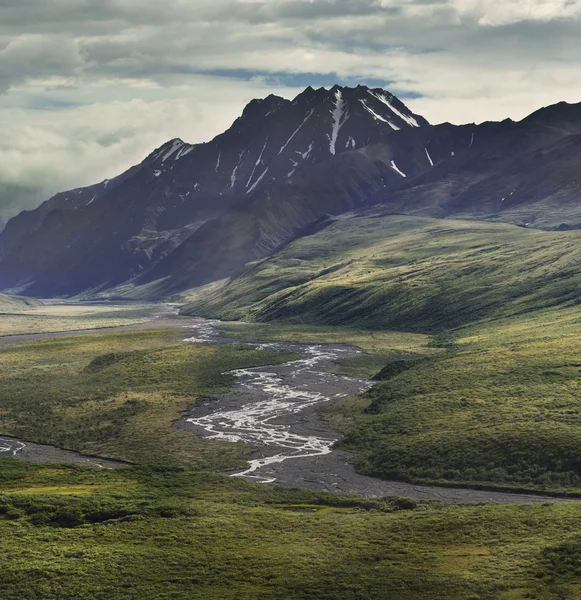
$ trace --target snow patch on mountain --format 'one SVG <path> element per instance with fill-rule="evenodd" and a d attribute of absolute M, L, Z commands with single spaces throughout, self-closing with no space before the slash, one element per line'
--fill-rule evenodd
<path fill-rule="evenodd" d="M 300 155 L 303 160 L 305 160 L 309 157 L 314 145 L 314 142 L 311 142 L 306 152 L 302 153 L 300 151 L 296 151 L 296 153 Z"/>
<path fill-rule="evenodd" d="M 258 178 L 256 181 L 252 186 L 247 192 L 247 194 L 250 194 L 262 180 L 268 171 L 268 166 L 264 171 Z"/>
<path fill-rule="evenodd" d="M 332 131 L 330 138 L 330 151 L 333 156 L 336 152 L 336 143 L 340 130 L 349 118 L 349 114 L 345 107 L 343 96 L 341 90 L 336 90 L 335 95 L 335 104 L 334 108 L 331 112 L 333 119 Z"/>
<path fill-rule="evenodd" d="M 195 146 L 196 145 L 192 145 L 184 144 L 184 145 L 179 151 L 177 154 L 175 159 L 176 161 L 180 159 L 188 154 L 194 150 Z"/>
<path fill-rule="evenodd" d="M 268 144 L 268 136 L 265 141 L 259 156 L 255 163 L 254 167 L 248 180 L 246 186 L 248 188 L 254 176 L 255 172 L 257 168 L 260 164 L 263 164 L 262 158 L 264 154 L 264 152 Z"/>
<path fill-rule="evenodd" d="M 178 139 L 174 140 L 171 147 L 162 158 L 161 162 L 164 162 L 172 156 L 176 151 L 180 149 L 184 146 L 184 142 Z"/>
<path fill-rule="evenodd" d="M 237 179 L 236 174 L 239 167 L 241 163 L 243 155 L 245 154 L 246 150 L 244 150 L 239 154 L 239 158 L 238 162 L 234 168 L 230 179 L 231 183 L 230 188 L 231 190 L 233 188 L 235 184 Z"/>
<path fill-rule="evenodd" d="M 294 173 L 299 163 L 291 158 L 289 159 L 293 166 L 293 169 L 289 172 L 287 174 L 287 178 L 290 178 Z"/>
<path fill-rule="evenodd" d="M 409 125 L 413 127 L 420 127 L 420 126 L 416 119 L 410 115 L 406 115 L 397 109 L 391 102 L 391 98 L 383 93 L 375 92 L 368 90 L 368 93 L 384 104 L 396 115 L 404 121 Z"/>
<path fill-rule="evenodd" d="M 374 111 L 364 99 L 360 99 L 360 102 L 368 113 L 372 115 L 375 120 L 379 120 L 389 125 L 393 129 L 397 131 L 401 129 L 389 120 L 383 117 Z"/>
<path fill-rule="evenodd" d="M 281 148 L 278 153 L 279 156 L 284 150 L 285 150 L 288 145 L 307 121 L 313 114 L 315 109 L 311 109 L 303 121 L 292 134 L 286 142 Z"/>
<path fill-rule="evenodd" d="M 407 178 L 407 175 L 400 170 L 397 166 L 394 160 L 392 160 L 391 163 L 391 167 L 399 174 L 404 178 Z"/>

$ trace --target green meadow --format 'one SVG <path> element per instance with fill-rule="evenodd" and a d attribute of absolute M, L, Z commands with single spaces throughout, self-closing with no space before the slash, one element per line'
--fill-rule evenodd
<path fill-rule="evenodd" d="M 37 465 L 0 458 L 0 599 L 214 599 L 575 600 L 581 597 L 581 503 L 576 502 L 450 505 L 397 498 L 369 499 L 252 483 L 220 474 L 243 466 L 253 449 L 247 445 L 198 438 L 171 426 L 183 411 L 222 392 L 232 383 L 228 370 L 289 360 L 294 355 L 238 345 L 184 344 L 179 327 L 105 331 L 0 347 L 0 433 L 130 462 L 133 466 L 115 471 L 95 471 L 77 466 Z M 223 329 L 233 338 L 352 344 L 366 353 L 337 363 L 339 374 L 376 379 L 374 387 L 361 396 L 345 398 L 323 408 L 320 415 L 343 435 L 339 446 L 350 451 L 355 468 L 364 474 L 418 483 L 526 490 L 574 496 L 581 495 L 581 317 L 578 306 L 580 270 L 579 232 L 544 232 L 498 224 L 387 216 L 373 212 L 338 218 L 331 228 L 293 243 L 274 256 L 254 264 L 232 282 L 194 294 L 184 313 L 224 318 Z"/>
<path fill-rule="evenodd" d="M 159 313 L 159 307 L 152 305 L 99 306 L 95 305 L 67 304 L 56 304 L 49 301 L 40 302 L 32 299 L 0 295 L 0 336 L 19 335 L 95 329 L 103 329 L 145 323 L 151 316 Z"/>
<path fill-rule="evenodd" d="M 346 599 L 457 600 L 574 599 L 581 595 L 581 509 L 577 504 L 563 503 L 532 505 L 439 505 L 399 499 L 373 500 L 256 484 L 225 476 L 167 467 L 138 467 L 116 471 L 94 471 L 72 466 L 38 466 L 0 459 L 0 587 L 3 600 L 106 598 L 149 599 Z"/>
<path fill-rule="evenodd" d="M 189 433 L 176 430 L 172 425 L 182 412 L 194 406 L 200 399 L 210 397 L 228 389 L 231 378 L 226 372 L 235 369 L 288 360 L 288 353 L 260 352 L 249 347 L 233 345 L 183 344 L 185 334 L 178 329 L 144 329 L 131 331 L 111 331 L 51 339 L 0 348 L 0 430 L 4 434 L 86 453 L 141 463 L 158 463 L 187 466 L 191 468 L 225 470 L 242 467 L 251 449 L 245 445 L 202 440 Z"/>
<path fill-rule="evenodd" d="M 317 234 L 299 239 L 274 255 L 250 266 L 245 273 L 220 289 L 201 294 L 183 309 L 184 314 L 209 315 L 223 319 L 298 324 L 344 326 L 370 329 L 442 334 L 452 329 L 487 318 L 501 318 L 557 306 L 575 306 L 581 299 L 581 231 L 549 232 L 487 222 L 444 220 L 417 217 L 384 215 L 378 209 L 363 213 L 337 217 L 331 226 Z"/>

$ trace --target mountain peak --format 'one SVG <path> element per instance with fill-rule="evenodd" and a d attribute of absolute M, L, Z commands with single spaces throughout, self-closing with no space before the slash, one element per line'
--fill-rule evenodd
<path fill-rule="evenodd" d="M 292 104 L 300 104 L 304 102 L 308 104 L 312 104 L 315 100 L 321 100 L 328 94 L 328 90 L 323 87 L 316 89 L 310 86 L 309 86 L 295 97 Z"/>
<path fill-rule="evenodd" d="M 290 104 L 290 101 L 271 93 L 270 95 L 262 99 L 254 99 L 249 102 L 244 109 L 242 115 L 243 117 L 252 116 L 266 116 L 275 112 L 281 108 L 286 104 Z"/>
<path fill-rule="evenodd" d="M 552 105 L 546 106 L 534 112 L 526 117 L 523 122 L 542 122 L 554 125 L 558 124 L 564 126 L 579 123 L 581 120 L 581 103 L 569 103 L 565 101 L 560 102 Z"/>

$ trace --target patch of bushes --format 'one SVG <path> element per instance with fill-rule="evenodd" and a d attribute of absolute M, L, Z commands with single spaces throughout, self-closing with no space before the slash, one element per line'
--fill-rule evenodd
<path fill-rule="evenodd" d="M 0 497 L 0 515 L 8 520 L 24 520 L 34 526 L 50 526 L 66 528 L 117 521 L 129 521 L 150 518 L 165 518 L 169 519 L 187 516 L 195 516 L 196 510 L 187 508 L 183 503 L 170 503 L 157 505 L 150 501 L 144 501 L 138 502 L 132 498 L 92 497 L 88 498 L 43 496 L 14 495 Z"/>

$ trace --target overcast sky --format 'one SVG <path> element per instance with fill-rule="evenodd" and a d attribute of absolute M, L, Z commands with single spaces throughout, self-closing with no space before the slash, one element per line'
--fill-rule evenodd
<path fill-rule="evenodd" d="M 274 93 L 291 98 L 307 85 L 362 84 L 385 87 L 433 123 L 448 121 L 457 123 L 523 117 L 537 108 L 560 101 L 581 102 L 581 0 L 162 0 L 0 0 L 0 219 L 59 190 L 96 182 L 119 173 L 168 139 L 176 136 L 191 142 L 205 141 L 227 128 L 250 99 Z"/>

